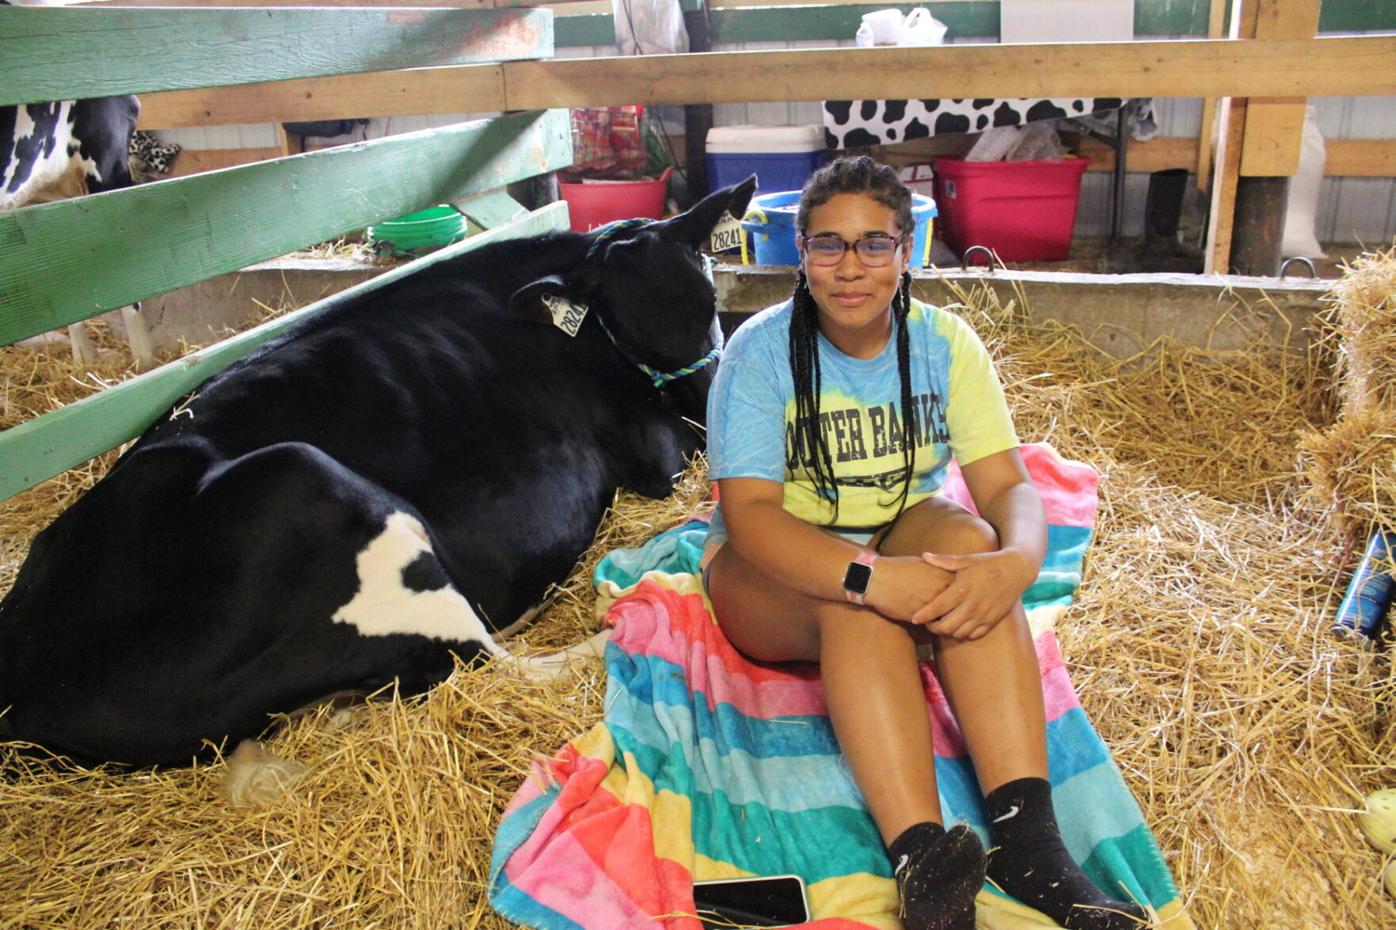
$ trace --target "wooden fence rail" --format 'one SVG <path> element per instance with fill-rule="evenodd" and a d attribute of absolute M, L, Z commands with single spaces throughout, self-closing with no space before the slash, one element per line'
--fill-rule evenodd
<path fill-rule="evenodd" d="M 442 65 L 453 65 L 550 56 L 553 52 L 553 13 L 541 10 L 212 9 L 135 9 L 0 7 L 0 105 L 61 99 L 159 91 Z"/>
<path fill-rule="evenodd" d="M 957 45 L 926 48 L 882 48 L 710 53 L 511 62 L 364 75 L 353 78 L 311 78 L 196 91 L 175 91 L 145 96 L 141 125 L 149 129 L 257 122 L 535 109 L 545 106 L 589 107 L 617 104 L 680 104 L 869 98 L 1064 97 L 1204 97 L 1209 96 L 1294 97 L 1396 93 L 1396 35 L 1292 40 L 1195 40 L 1125 43 L 1065 43 L 1045 45 Z"/>

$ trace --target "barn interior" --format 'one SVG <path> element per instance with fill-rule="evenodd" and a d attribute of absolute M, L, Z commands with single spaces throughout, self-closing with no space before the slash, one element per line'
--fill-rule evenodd
<path fill-rule="evenodd" d="M 1007 1 L 927 3 L 948 31 L 939 46 L 854 48 L 865 3 L 681 2 L 691 57 L 622 54 L 608 4 L 449 1 L 404 11 L 270 2 L 202 4 L 131 0 L 52 11 L 33 28 L 0 12 L 0 36 L 29 37 L 31 57 L 0 62 L 6 102 L 134 91 L 143 101 L 141 128 L 182 149 L 153 184 L 0 214 L 0 344 L 141 300 L 161 367 L 140 371 L 119 322 L 88 320 L 100 355 L 82 363 L 51 347 L 0 347 L 0 597 L 9 588 L 34 536 L 103 475 L 127 440 L 192 386 L 315 306 L 414 264 L 373 251 L 368 226 L 438 203 L 459 204 L 472 236 L 432 255 L 568 224 L 555 177 L 574 157 L 569 110 L 640 104 L 657 110 L 681 202 L 708 181 L 703 139 L 714 126 L 819 124 L 824 99 L 1114 96 L 1155 100 L 1160 136 L 1115 147 L 1087 134 L 1075 142 L 1087 166 L 1066 258 L 966 264 L 949 246 L 913 276 L 919 298 L 957 304 L 993 353 L 1020 433 L 1101 474 L 1099 519 L 1079 595 L 1055 629 L 1080 701 L 1141 806 L 1196 928 L 1389 928 L 1396 916 L 1396 864 L 1365 840 L 1357 818 L 1371 792 L 1396 785 L 1390 626 L 1369 639 L 1334 633 L 1338 608 L 1373 533 L 1396 531 L 1396 299 L 1396 17 L 1362 2 L 1133 2 L 1125 42 L 1011 37 Z M 463 667 L 425 696 L 379 698 L 277 723 L 265 745 L 291 765 L 259 806 L 234 806 L 226 796 L 224 752 L 185 769 L 88 769 L 0 744 L 0 925 L 19 927 L 516 927 L 490 907 L 491 849 L 505 808 L 536 761 L 590 730 L 605 715 L 606 668 L 592 660 L 562 682 L 533 682 L 495 666 Z M 713 507 L 701 459 L 666 502 L 619 494 L 590 551 L 514 647 L 546 653 L 598 630 L 597 561 Z M 1182 169 L 1207 206 L 1205 219 L 1169 240 L 1197 269 L 1148 271 L 1146 204 L 1151 174 Z M 750 263 L 733 250 L 717 255 L 718 304 L 728 327 L 790 293 L 793 267 Z M 1287 253 L 1284 184 L 1297 176 L 1309 107 L 1322 125 L 1328 160 L 1306 221 L 1314 249 Z M 974 132 L 853 148 L 907 169 L 968 152 Z M 226 41 L 201 61 L 159 56 L 210 29 Z M 287 122 L 362 119 L 339 137 L 300 136 Z M 328 28 L 335 37 L 320 62 L 289 54 Z M 79 50 L 92 29 L 121 52 Z M 161 43 L 122 39 L 157 27 L 171 32 Z"/>

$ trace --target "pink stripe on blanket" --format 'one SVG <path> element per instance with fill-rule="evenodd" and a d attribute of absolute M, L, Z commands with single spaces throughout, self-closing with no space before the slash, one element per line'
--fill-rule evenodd
<path fill-rule="evenodd" d="M 827 714 L 814 667 L 785 669 L 754 664 L 740 655 L 721 634 L 707 610 L 704 597 L 694 594 L 682 595 L 648 579 L 639 583 L 634 593 L 614 603 L 606 620 L 615 627 L 611 643 L 628 653 L 661 659 L 686 669 L 691 690 L 705 694 L 711 710 L 721 703 L 729 704 L 747 716 L 760 718 Z"/>
<path fill-rule="evenodd" d="M 1091 466 L 1061 458 L 1050 448 L 1037 444 L 1026 444 L 1019 449 L 1025 465 L 1041 496 L 1047 523 L 1062 526 L 1094 527 L 1096 521 L 1099 475 Z M 952 461 L 942 493 L 947 498 L 977 513 L 957 463 Z"/>
<path fill-rule="evenodd" d="M 504 816 L 508 816 L 518 809 L 540 797 L 550 787 L 563 784 L 573 777 L 580 776 L 587 785 L 598 784 L 608 771 L 608 763 L 582 755 L 572 744 L 568 742 L 551 758 L 544 760 L 535 760 L 527 777 L 505 810 Z"/>
<path fill-rule="evenodd" d="M 604 927 L 608 930 L 702 930 L 699 921 L 691 916 L 656 919 L 648 916 L 641 903 L 631 898 L 612 878 L 617 874 L 597 865 L 584 847 L 568 831 L 554 833 L 549 829 L 546 865 L 509 876 L 510 883 L 539 904 L 552 909 L 584 927 Z M 652 913 L 661 914 L 673 912 L 666 909 L 656 909 Z"/>

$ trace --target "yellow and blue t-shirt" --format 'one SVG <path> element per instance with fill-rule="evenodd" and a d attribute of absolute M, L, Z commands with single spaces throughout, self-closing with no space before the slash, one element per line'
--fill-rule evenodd
<path fill-rule="evenodd" d="M 749 477 L 782 482 L 785 509 L 807 522 L 855 535 L 869 533 L 894 519 L 901 493 L 904 442 L 915 444 L 914 470 L 906 506 L 940 492 L 952 456 L 962 465 L 1019 445 L 996 373 L 981 340 L 961 318 L 947 310 L 913 300 L 908 320 L 914 425 L 910 437 L 903 434 L 895 336 L 875 359 L 861 360 L 844 355 L 821 335 L 818 340 L 821 381 L 820 422 L 833 464 L 839 499 L 837 526 L 831 501 L 817 493 L 810 468 L 813 450 L 798 448 L 795 439 L 795 397 L 788 350 L 792 305 L 789 301 L 758 313 L 741 326 L 726 346 L 709 398 L 707 418 L 709 475 L 714 479 Z"/>

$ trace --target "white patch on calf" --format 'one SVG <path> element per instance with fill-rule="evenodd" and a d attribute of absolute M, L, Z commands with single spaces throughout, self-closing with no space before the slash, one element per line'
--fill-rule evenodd
<path fill-rule="evenodd" d="M 62 101 L 54 129 L 53 146 L 46 148 L 30 166 L 27 175 L 15 191 L 8 190 L 20 165 L 14 148 L 9 152 L 9 164 L 0 177 L 0 211 L 13 210 L 32 202 L 38 202 L 87 193 L 86 184 L 80 170 L 74 170 L 68 147 L 71 139 L 71 134 L 69 121 L 72 101 Z M 28 112 L 27 105 L 20 104 L 16 106 L 15 148 L 23 142 L 35 141 L 36 124 Z"/>
<path fill-rule="evenodd" d="M 353 625 L 364 636 L 415 634 L 448 641 L 475 641 L 493 655 L 504 654 L 471 606 L 459 592 L 449 586 L 430 591 L 414 591 L 403 584 L 403 570 L 431 549 L 425 530 L 419 521 L 402 511 L 388 516 L 383 532 L 356 555 L 356 565 L 360 586 L 354 597 L 334 614 L 334 621 Z"/>

